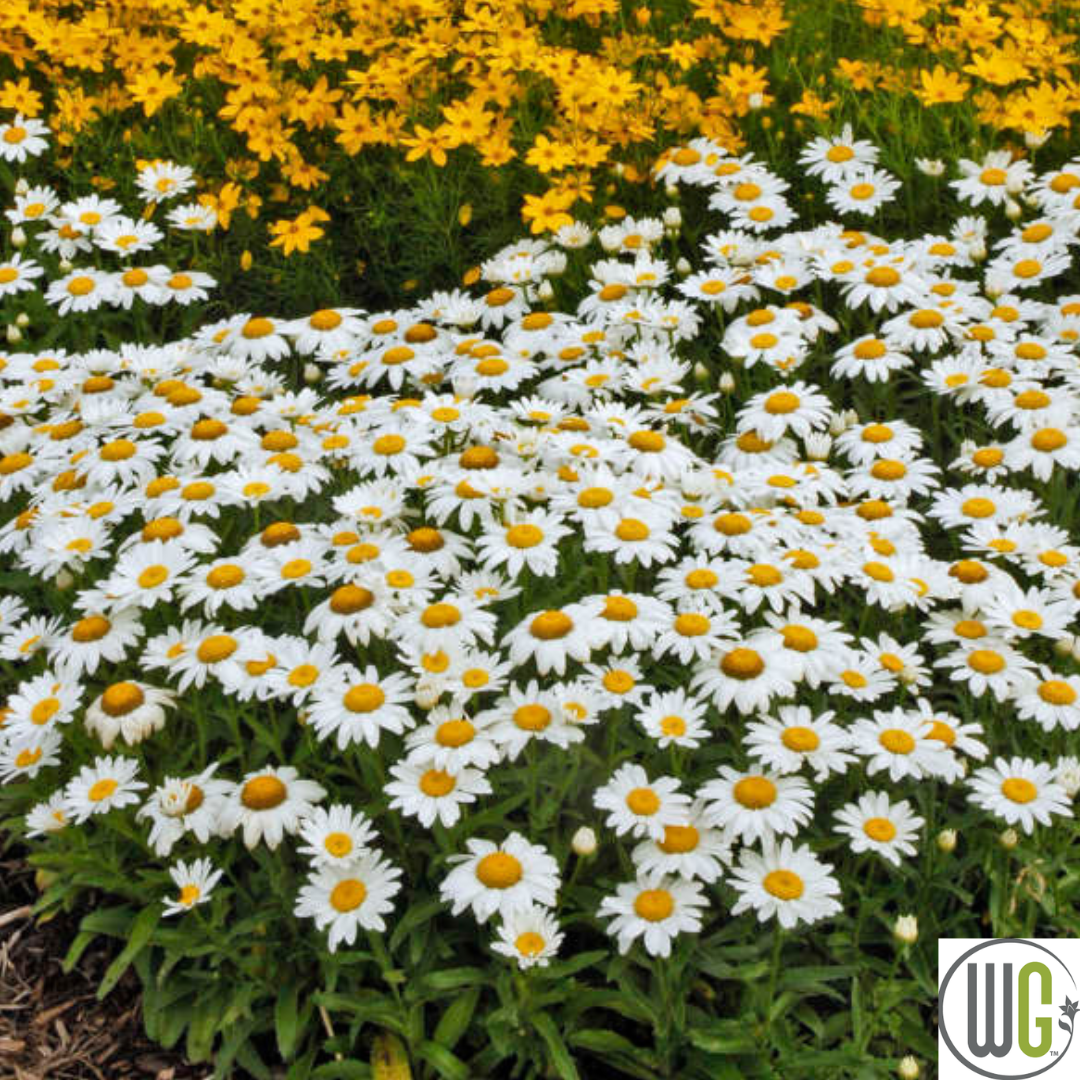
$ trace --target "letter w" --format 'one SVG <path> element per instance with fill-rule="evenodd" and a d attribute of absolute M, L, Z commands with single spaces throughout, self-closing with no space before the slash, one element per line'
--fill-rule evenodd
<path fill-rule="evenodd" d="M 995 965 L 991 963 L 985 964 L 985 1041 L 980 1044 L 977 1040 L 977 965 L 970 962 L 967 966 L 968 996 L 968 1047 L 975 1056 L 981 1058 L 989 1054 L 1003 1058 L 1012 1048 L 1012 1012 L 1013 1006 L 1012 963 L 1004 963 L 1004 998 L 1002 1018 L 1003 1022 L 1002 1042 L 995 1043 Z"/>

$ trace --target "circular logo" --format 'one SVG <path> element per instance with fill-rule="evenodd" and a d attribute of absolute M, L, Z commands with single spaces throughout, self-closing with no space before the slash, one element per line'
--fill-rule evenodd
<path fill-rule="evenodd" d="M 1048 947 L 1025 939 L 1008 938 L 983 941 L 967 950 L 948 968 L 939 990 L 939 1032 L 952 1054 L 977 1075 L 996 1080 L 1026 1080 L 1046 1073 L 1064 1059 L 1071 1045 L 1075 1016 L 1080 1007 L 1080 999 L 1074 977 L 1063 961 Z"/>

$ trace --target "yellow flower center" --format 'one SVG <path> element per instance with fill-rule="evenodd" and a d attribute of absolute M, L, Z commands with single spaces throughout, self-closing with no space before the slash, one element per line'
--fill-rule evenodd
<path fill-rule="evenodd" d="M 901 729 L 890 728 L 881 732 L 878 738 L 879 744 L 890 753 L 902 755 L 907 755 L 913 752 L 917 743 L 910 733 Z"/>
<path fill-rule="evenodd" d="M 752 649 L 743 647 L 738 647 L 726 653 L 720 662 L 720 669 L 727 677 L 742 680 L 748 680 L 760 676 L 765 669 L 764 661 L 758 652 Z"/>
<path fill-rule="evenodd" d="M 627 441 L 630 446 L 641 452 L 658 452 L 664 449 L 666 442 L 662 433 L 649 430 L 640 430 L 631 434 Z"/>
<path fill-rule="evenodd" d="M 1077 692 L 1071 685 L 1063 680 L 1047 680 L 1039 684 L 1038 694 L 1041 699 L 1049 704 L 1058 706 L 1065 705 L 1072 705 L 1077 699 Z"/>
<path fill-rule="evenodd" d="M 497 851 L 483 857 L 477 864 L 476 875 L 479 881 L 487 888 L 502 889 L 510 888 L 518 883 L 523 875 L 523 866 L 516 857 L 508 853 Z"/>
<path fill-rule="evenodd" d="M 787 749 L 800 753 L 807 753 L 817 750 L 820 745 L 820 738 L 814 730 L 808 727 L 795 725 L 784 729 L 781 735 L 781 742 Z"/>
<path fill-rule="evenodd" d="M 684 578 L 685 584 L 692 589 L 709 589 L 715 587 L 719 580 L 718 575 L 710 569 L 706 568 L 701 568 L 690 571 Z"/>
<path fill-rule="evenodd" d="M 627 542 L 639 542 L 648 538 L 650 534 L 649 527 L 643 522 L 637 519 L 625 518 L 620 521 L 615 529 L 615 534 L 618 539 Z"/>
<path fill-rule="evenodd" d="M 148 567 L 141 572 L 137 579 L 138 585 L 143 589 L 152 589 L 160 585 L 168 579 L 169 575 L 169 571 L 166 566 L 159 564 L 155 564 Z"/>
<path fill-rule="evenodd" d="M 232 655 L 238 649 L 238 642 L 230 635 L 226 634 L 210 635 L 200 643 L 196 654 L 200 662 L 207 664 L 211 664 L 223 661 Z"/>
<path fill-rule="evenodd" d="M 354 847 L 352 837 L 346 832 L 332 832 L 325 837 L 323 842 L 325 850 L 335 858 L 342 858 L 351 853 Z"/>
<path fill-rule="evenodd" d="M 435 732 L 435 741 L 441 746 L 453 748 L 459 747 L 471 741 L 475 734 L 475 727 L 471 722 L 463 718 L 458 718 L 441 723 Z"/>
<path fill-rule="evenodd" d="M 785 647 L 803 653 L 812 651 L 818 647 L 819 640 L 816 634 L 809 628 L 794 624 L 787 624 L 781 630 Z"/>
<path fill-rule="evenodd" d="M 88 643 L 100 640 L 111 630 L 111 622 L 102 616 L 92 615 L 79 620 L 73 627 L 71 633 L 72 640 L 78 643 Z"/>
<path fill-rule="evenodd" d="M 777 788 L 770 780 L 762 776 L 751 776 L 740 780 L 733 786 L 733 796 L 738 803 L 747 809 L 758 810 L 766 808 L 771 805 L 777 799 Z"/>
<path fill-rule="evenodd" d="M 544 535 L 540 528 L 531 524 L 512 525 L 506 532 L 506 541 L 512 547 L 519 549 L 531 548 L 542 542 Z"/>
<path fill-rule="evenodd" d="M 870 839 L 880 842 L 888 842 L 894 839 L 897 833 L 896 827 L 889 819 L 881 817 L 874 817 L 865 821 L 863 825 L 864 832 Z"/>
<path fill-rule="evenodd" d="M 802 878 L 796 873 L 792 871 L 779 869 L 771 871 L 764 877 L 762 884 L 766 891 L 778 899 L 786 901 L 796 900 L 802 896 L 805 888 Z"/>
<path fill-rule="evenodd" d="M 541 704 L 527 704 L 517 708 L 513 715 L 513 721 L 520 729 L 528 731 L 542 731 L 550 724 L 552 717 L 551 711 Z"/>
<path fill-rule="evenodd" d="M 749 518 L 742 514 L 736 513 L 724 513 L 713 520 L 713 528 L 717 532 L 727 536 L 735 536 L 747 534 L 752 528 L 752 523 Z"/>
<path fill-rule="evenodd" d="M 657 842 L 659 848 L 667 854 L 682 854 L 695 850 L 698 846 L 700 838 L 698 830 L 695 826 L 691 825 L 682 826 L 678 825 L 667 825 L 665 829 L 664 839 Z"/>
<path fill-rule="evenodd" d="M 118 781 L 112 778 L 105 778 L 97 781 L 92 785 L 87 794 L 90 801 L 95 802 L 100 802 L 108 798 L 116 791 L 119 786 Z"/>
<path fill-rule="evenodd" d="M 985 675 L 995 674 L 1003 670 L 1006 666 L 1005 659 L 996 651 L 988 649 L 979 649 L 971 652 L 967 658 L 967 665 L 975 671 Z"/>
<path fill-rule="evenodd" d="M 540 640 L 553 640 L 560 639 L 566 636 L 573 630 L 574 626 L 572 619 L 563 612 L 558 610 L 548 610 L 534 617 L 530 624 L 530 632 L 532 636 Z"/>
<path fill-rule="evenodd" d="M 543 937 L 534 931 L 526 931 L 517 936 L 515 940 L 515 947 L 522 956 L 533 957 L 539 955 L 545 947 L 546 943 Z"/>
<path fill-rule="evenodd" d="M 422 792 L 426 795 L 433 798 L 440 798 L 450 793 L 456 786 L 456 779 L 446 771 L 435 769 L 429 769 L 420 777 L 419 786 Z"/>
<path fill-rule="evenodd" d="M 1033 448 L 1041 452 L 1051 453 L 1065 446 L 1068 441 L 1067 436 L 1057 428 L 1044 428 L 1034 433 L 1030 441 Z"/>
<path fill-rule="evenodd" d="M 354 910 L 362 905 L 367 895 L 367 888 L 362 882 L 356 879 L 346 879 L 337 883 L 331 891 L 329 899 L 331 906 L 340 913 L 346 913 Z"/>
<path fill-rule="evenodd" d="M 696 613 L 682 613 L 676 617 L 674 624 L 675 631 L 682 636 L 689 637 L 695 637 L 707 634 L 711 627 L 711 622 L 707 617 Z"/>
<path fill-rule="evenodd" d="M 124 681 L 112 684 L 105 689 L 101 697 L 100 706 L 107 715 L 114 717 L 126 715 L 142 705 L 146 699 L 143 691 L 136 683 Z"/>
<path fill-rule="evenodd" d="M 279 778 L 273 775 L 262 775 L 250 779 L 244 785 L 241 791 L 241 804 L 248 809 L 259 811 L 272 809 L 282 804 L 287 799 L 287 787 Z"/>
<path fill-rule="evenodd" d="M 1035 784 L 1025 778 L 1011 777 L 1003 781 L 1001 785 L 1001 791 L 1004 796 L 1015 803 L 1025 804 L 1034 800 L 1039 795 Z"/>
<path fill-rule="evenodd" d="M 669 715 L 662 718 L 660 722 L 660 729 L 663 735 L 669 737 L 678 737 L 684 735 L 687 729 L 686 721 L 681 717 L 676 715 Z"/>
<path fill-rule="evenodd" d="M 39 726 L 46 724 L 57 714 L 61 707 L 61 702 L 56 697 L 50 697 L 37 702 L 30 711 L 30 718 L 32 723 Z"/>
<path fill-rule="evenodd" d="M 778 415 L 789 414 L 798 409 L 801 403 L 797 395 L 789 391 L 776 391 L 766 398 L 764 404 L 765 411 L 772 415 Z"/>
<path fill-rule="evenodd" d="M 668 890 L 662 889 L 643 890 L 634 901 L 634 911 L 641 918 L 649 922 L 660 922 L 670 917 L 674 910 L 674 898 Z"/>
<path fill-rule="evenodd" d="M 377 684 L 363 683 L 350 688 L 343 697 L 343 703 L 350 712 L 364 714 L 373 712 L 382 706 L 386 700 L 384 691 Z"/>
<path fill-rule="evenodd" d="M 626 797 L 626 804 L 632 813 L 639 816 L 651 816 L 657 813 L 661 806 L 660 799 L 651 788 L 634 788 Z"/>
<path fill-rule="evenodd" d="M 876 287 L 889 287 L 897 285 L 901 281 L 901 276 L 894 268 L 886 266 L 878 266 L 873 268 L 866 274 L 865 279 L 866 283 Z"/>
<path fill-rule="evenodd" d="M 441 629 L 453 626 L 460 622 L 462 617 L 459 609 L 454 605 L 447 603 L 436 603 L 427 607 L 421 615 L 420 620 L 423 625 L 430 629 Z"/>

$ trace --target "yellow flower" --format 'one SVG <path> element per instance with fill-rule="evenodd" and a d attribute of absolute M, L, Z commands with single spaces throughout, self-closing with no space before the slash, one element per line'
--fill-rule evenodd
<path fill-rule="evenodd" d="M 957 73 L 947 71 L 939 64 L 931 71 L 920 68 L 919 73 L 921 89 L 915 89 L 915 94 L 923 105 L 930 107 L 936 105 L 963 101 L 970 87 L 970 82 L 961 78 Z"/>

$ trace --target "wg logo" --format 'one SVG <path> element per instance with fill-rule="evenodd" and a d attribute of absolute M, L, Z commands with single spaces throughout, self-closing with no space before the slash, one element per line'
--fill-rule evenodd
<path fill-rule="evenodd" d="M 941 1080 L 958 1080 L 978 1076 L 999 1080 L 1022 1080 L 1043 1075 L 1065 1060 L 1072 1044 L 1075 1015 L 1080 1008 L 1080 996 L 1072 970 L 1080 971 L 1080 941 L 1006 939 L 942 939 L 939 943 L 939 1072 Z M 1077 1075 L 1079 1063 L 1073 1061 L 1059 1074 L 1062 1080 Z"/>

